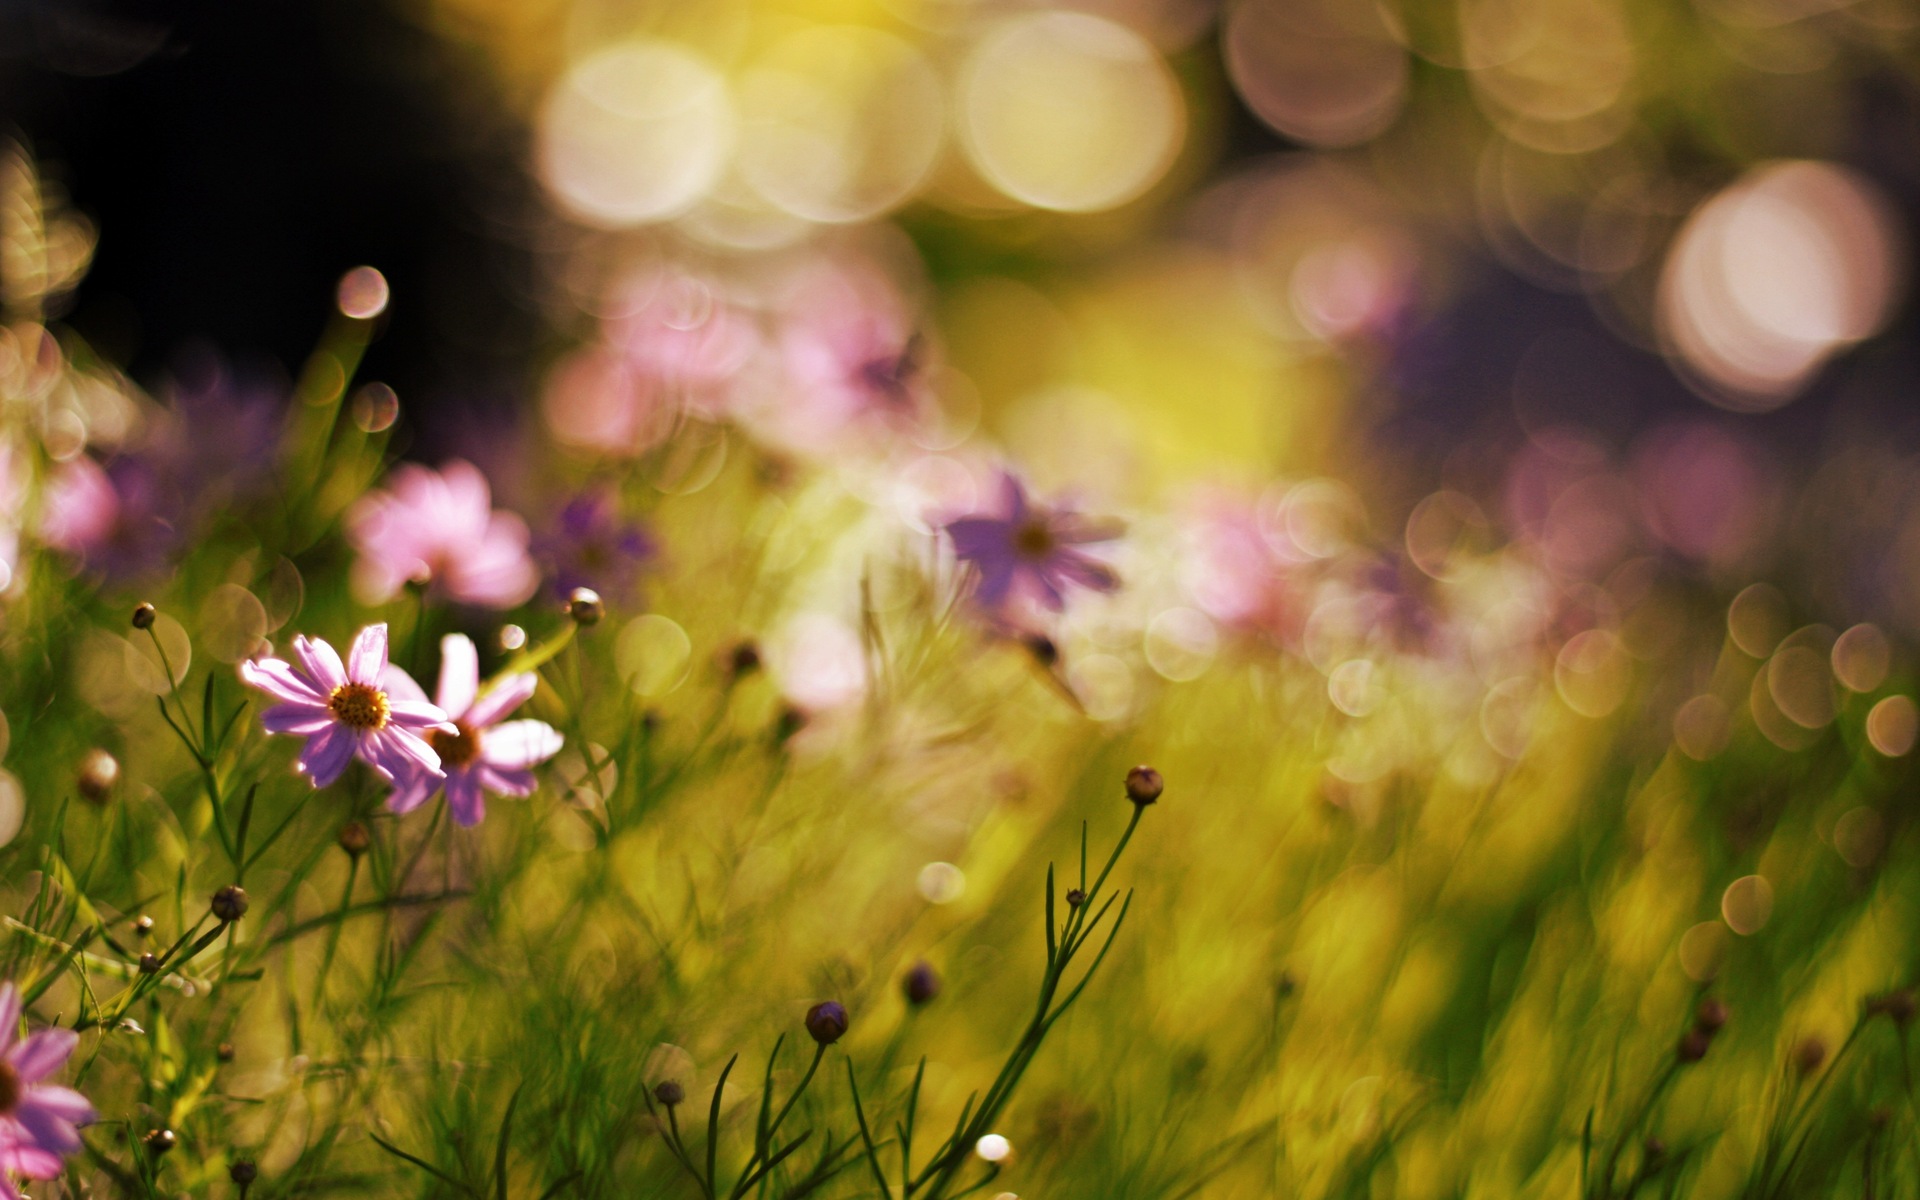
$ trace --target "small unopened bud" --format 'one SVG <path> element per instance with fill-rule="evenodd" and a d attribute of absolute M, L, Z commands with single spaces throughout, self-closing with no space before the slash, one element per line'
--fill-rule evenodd
<path fill-rule="evenodd" d="M 816 1042 L 823 1046 L 832 1044 L 840 1039 L 847 1031 L 849 1024 L 847 1012 L 842 1005 L 834 1001 L 824 1001 L 808 1009 L 804 1023 L 808 1032 Z"/>
<path fill-rule="evenodd" d="M 761 654 L 756 644 L 750 640 L 737 643 L 729 654 L 728 669 L 732 677 L 737 679 L 758 671 L 762 664 Z"/>
<path fill-rule="evenodd" d="M 1725 1026 L 1729 1018 L 1729 1011 L 1725 1003 L 1717 998 L 1709 997 L 1701 1002 L 1696 1012 L 1694 1028 L 1710 1036 L 1716 1033 Z"/>
<path fill-rule="evenodd" d="M 673 1108 L 685 1100 L 685 1091 L 682 1085 L 676 1081 L 668 1080 L 660 1083 L 654 1088 L 653 1093 L 655 1099 L 668 1108 Z"/>
<path fill-rule="evenodd" d="M 227 885 L 216 892 L 211 899 L 210 906 L 213 915 L 224 923 L 232 923 L 244 916 L 248 908 L 248 897 L 243 888 L 237 885 Z"/>
<path fill-rule="evenodd" d="M 149 1130 L 142 1138 L 143 1147 L 151 1154 L 157 1156 L 167 1153 L 176 1147 L 178 1140 L 173 1130 L 163 1128 Z"/>
<path fill-rule="evenodd" d="M 580 587 L 573 590 L 569 596 L 566 606 L 566 613 L 577 625 L 585 627 L 598 623 L 605 614 L 605 606 L 599 594 L 590 588 Z"/>
<path fill-rule="evenodd" d="M 1683 1063 L 1694 1063 L 1703 1059 L 1711 1043 L 1711 1035 L 1696 1028 L 1690 1030 L 1681 1038 L 1677 1051 L 1677 1058 Z"/>
<path fill-rule="evenodd" d="M 1070 909 L 1076 909 L 1086 902 L 1086 893 L 1081 889 L 1076 887 L 1068 890 L 1064 898 Z"/>
<path fill-rule="evenodd" d="M 941 989 L 942 981 L 930 963 L 923 960 L 915 963 L 904 976 L 902 983 L 903 992 L 909 1004 L 916 1007 L 924 1005 L 937 997 Z"/>
<path fill-rule="evenodd" d="M 158 956 L 150 952 L 146 952 L 141 955 L 138 961 L 138 966 L 141 973 L 150 975 L 159 973 L 161 966 L 161 961 Z"/>
<path fill-rule="evenodd" d="M 1827 1057 L 1828 1050 L 1824 1041 L 1816 1036 L 1809 1036 L 1799 1041 L 1795 1046 L 1792 1053 L 1793 1064 L 1796 1071 L 1803 1076 L 1815 1073 L 1824 1063 Z"/>
<path fill-rule="evenodd" d="M 216 1046 L 216 1057 L 219 1062 L 226 1063 L 233 1061 L 236 1054 L 236 1050 L 232 1043 L 222 1042 Z"/>
<path fill-rule="evenodd" d="M 1148 766 L 1143 765 L 1132 768 L 1126 776 L 1125 786 L 1128 799 L 1136 805 L 1143 806 L 1155 803 L 1163 792 L 1163 779 L 1158 771 Z"/>
<path fill-rule="evenodd" d="M 77 777 L 77 789 L 84 798 L 96 804 L 103 804 L 109 799 L 121 775 L 120 765 L 113 755 L 104 749 L 96 747 L 90 750 L 82 757 Z"/>
<path fill-rule="evenodd" d="M 341 849 L 356 859 L 368 850 L 371 844 L 371 834 L 366 825 L 358 821 L 349 821 L 339 829 L 336 839 Z"/>
<path fill-rule="evenodd" d="M 258 1170 L 256 1164 L 250 1160 L 241 1159 L 235 1161 L 230 1165 L 229 1174 L 231 1181 L 243 1187 L 250 1184 L 258 1178 Z"/>
<path fill-rule="evenodd" d="M 134 629 L 145 630 L 152 628 L 157 618 L 157 611 L 154 605 L 143 601 L 132 611 L 131 622 Z"/>
<path fill-rule="evenodd" d="M 1025 637 L 1023 641 L 1028 651 L 1039 665 L 1050 669 L 1057 664 L 1060 656 L 1057 644 L 1050 637 L 1040 634 L 1032 634 Z"/>
<path fill-rule="evenodd" d="M 136 936 L 144 938 L 150 935 L 154 925 L 153 919 L 148 915 L 142 914 L 133 923 L 132 928 Z"/>
<path fill-rule="evenodd" d="M 790 704 L 782 708 L 775 721 L 774 736 L 776 743 L 784 745 L 805 728 L 808 722 L 807 714 L 802 710 Z"/>

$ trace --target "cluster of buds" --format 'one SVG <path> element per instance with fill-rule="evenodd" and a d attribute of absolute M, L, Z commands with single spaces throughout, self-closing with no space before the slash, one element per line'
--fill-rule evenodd
<path fill-rule="evenodd" d="M 1679 1060 L 1683 1063 L 1699 1062 L 1704 1057 L 1714 1038 L 1727 1022 L 1729 1015 L 1726 1005 L 1718 999 L 1710 997 L 1702 1001 L 1696 1011 L 1694 1024 L 1681 1039 L 1677 1052 Z"/>

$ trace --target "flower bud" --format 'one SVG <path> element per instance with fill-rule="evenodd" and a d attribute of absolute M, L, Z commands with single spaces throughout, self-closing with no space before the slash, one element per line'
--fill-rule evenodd
<path fill-rule="evenodd" d="M 1082 889 L 1075 887 L 1067 891 L 1065 899 L 1070 909 L 1078 909 L 1086 900 L 1086 894 Z"/>
<path fill-rule="evenodd" d="M 146 630 L 152 628 L 157 618 L 157 611 L 154 605 L 143 601 L 134 610 L 131 617 L 131 625 L 138 630 Z"/>
<path fill-rule="evenodd" d="M 1899 989 L 1889 993 L 1871 998 L 1866 1002 L 1865 1010 L 1868 1015 L 1886 1015 L 1898 1026 L 1904 1027 L 1911 1022 L 1916 1014 L 1916 997 L 1911 989 Z"/>
<path fill-rule="evenodd" d="M 1817 1036 L 1809 1036 L 1802 1039 L 1794 1046 L 1792 1054 L 1793 1066 L 1800 1075 L 1805 1076 L 1815 1073 L 1825 1062 L 1828 1051 L 1825 1042 Z"/>
<path fill-rule="evenodd" d="M 223 1042 L 216 1046 L 216 1057 L 219 1062 L 226 1063 L 233 1061 L 236 1054 L 235 1048 L 231 1043 Z"/>
<path fill-rule="evenodd" d="M 1023 641 L 1028 651 L 1039 665 L 1046 668 L 1051 668 L 1057 664 L 1060 658 L 1058 647 L 1052 638 L 1041 634 L 1032 634 L 1025 637 Z"/>
<path fill-rule="evenodd" d="M 337 834 L 337 844 L 351 857 L 356 859 L 371 846 L 371 835 L 366 825 L 358 821 L 349 821 L 341 827 Z"/>
<path fill-rule="evenodd" d="M 235 1160 L 229 1167 L 229 1176 L 231 1181 L 243 1187 L 250 1184 L 258 1178 L 258 1170 L 256 1164 L 250 1160 L 244 1159 Z"/>
<path fill-rule="evenodd" d="M 143 1146 L 151 1155 L 158 1156 L 164 1154 L 176 1147 L 178 1140 L 173 1130 L 163 1128 L 148 1130 L 142 1139 Z"/>
<path fill-rule="evenodd" d="M 830 1045 L 839 1040 L 847 1031 L 849 1024 L 847 1012 L 842 1005 L 834 1001 L 824 1001 L 808 1009 L 804 1023 L 808 1032 L 816 1042 L 823 1046 Z"/>
<path fill-rule="evenodd" d="M 210 906 L 213 915 L 225 924 L 237 921 L 246 913 L 248 906 L 248 898 L 243 888 L 237 885 L 227 885 L 216 892 L 211 899 Z"/>
<path fill-rule="evenodd" d="M 104 804 L 110 797 L 119 780 L 121 772 L 120 765 L 111 753 L 102 748 L 96 747 L 83 754 L 77 777 L 77 789 L 84 798 L 96 804 Z"/>
<path fill-rule="evenodd" d="M 1139 807 L 1155 803 L 1163 792 L 1163 779 L 1158 771 L 1142 764 L 1130 770 L 1126 777 L 1125 786 L 1128 799 Z"/>
<path fill-rule="evenodd" d="M 146 952 L 141 955 L 138 961 L 138 968 L 142 974 L 157 974 L 161 968 L 161 962 L 158 956 L 150 952 Z"/>
<path fill-rule="evenodd" d="M 657 1085 L 653 1091 L 654 1098 L 666 1107 L 672 1108 L 685 1100 L 685 1092 L 683 1086 L 676 1081 L 666 1080 Z"/>
<path fill-rule="evenodd" d="M 566 610 L 568 616 L 579 626 L 586 627 L 598 623 L 605 615 L 605 606 L 599 594 L 590 588 L 580 587 L 572 591 L 567 601 Z"/>
<path fill-rule="evenodd" d="M 1710 997 L 1701 1002 L 1696 1012 L 1695 1028 L 1710 1037 L 1724 1027 L 1729 1017 L 1729 1010 L 1723 1001 Z"/>
<path fill-rule="evenodd" d="M 1692 1063 L 1700 1061 L 1705 1055 L 1711 1042 L 1711 1035 L 1697 1028 L 1688 1031 L 1681 1039 L 1677 1051 L 1677 1056 L 1682 1063 Z"/>
<path fill-rule="evenodd" d="M 774 730 L 774 737 L 776 744 L 783 745 L 804 729 L 808 722 L 806 712 L 794 706 L 788 705 L 782 708 L 776 719 Z"/>
<path fill-rule="evenodd" d="M 930 963 L 922 960 L 915 963 L 904 976 L 902 983 L 903 992 L 909 1004 L 915 1007 L 924 1005 L 937 997 L 941 989 L 942 981 Z"/>
<path fill-rule="evenodd" d="M 150 935 L 154 925 L 153 919 L 148 915 L 142 914 L 133 923 L 132 928 L 136 936 L 144 938 Z"/>
<path fill-rule="evenodd" d="M 731 650 L 728 661 L 728 669 L 731 676 L 737 679 L 758 671 L 762 665 L 761 654 L 756 644 L 750 640 L 738 642 Z"/>

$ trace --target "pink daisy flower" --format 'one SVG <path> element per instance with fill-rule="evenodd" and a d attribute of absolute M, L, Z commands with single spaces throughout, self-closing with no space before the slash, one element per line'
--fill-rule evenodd
<path fill-rule="evenodd" d="M 1000 514 L 974 515 L 949 522 L 944 527 L 961 562 L 972 565 L 977 575 L 976 603 L 996 613 L 1017 601 L 1033 602 L 1057 613 L 1064 608 L 1068 583 L 1100 592 L 1116 590 L 1119 581 L 1110 567 L 1079 548 L 1083 545 L 1113 540 L 1118 535 L 1112 528 L 1098 526 L 1077 512 L 1032 505 L 1021 483 L 1011 474 L 1002 472 Z"/>
<path fill-rule="evenodd" d="M 70 1029 L 44 1029 L 23 1038 L 17 1038 L 23 1003 L 11 981 L 0 987 L 0 1198 L 21 1200 L 10 1176 L 46 1181 L 60 1176 L 63 1157 L 77 1153 L 83 1146 L 76 1127 L 91 1123 L 97 1116 L 89 1101 L 77 1091 L 41 1082 L 65 1063 L 78 1043 L 78 1035 Z"/>
<path fill-rule="evenodd" d="M 454 459 L 440 471 L 409 463 L 391 472 L 389 490 L 373 491 L 356 502 L 346 516 L 346 537 L 359 555 L 354 568 L 355 591 L 368 603 L 384 603 L 409 582 L 430 583 L 455 602 L 497 609 L 510 608 L 531 598 L 538 585 L 538 571 L 528 553 L 529 528 L 517 514 L 492 509 L 489 486 L 483 474 L 470 463 Z"/>
<path fill-rule="evenodd" d="M 261 714 L 266 732 L 308 737 L 297 767 L 318 788 L 337 780 L 356 755 L 390 782 L 411 778 L 419 771 L 440 778 L 440 758 L 423 734 L 448 724 L 446 713 L 419 694 L 419 687 L 388 662 L 388 627 L 384 622 L 364 627 L 354 640 L 345 663 L 327 642 L 296 635 L 292 644 L 301 666 L 270 657 L 239 664 L 241 679 L 280 701 Z M 394 694 L 393 684 L 406 680 L 401 694 Z"/>
<path fill-rule="evenodd" d="M 430 730 L 426 736 L 439 757 L 444 774 L 421 772 L 399 784 L 388 800 L 390 810 L 402 814 L 422 805 L 443 786 L 454 823 L 470 828 L 484 820 L 486 792 L 523 798 L 536 788 L 532 768 L 552 757 L 562 746 L 564 737 L 544 722 L 529 719 L 501 721 L 535 693 L 538 680 L 533 673 L 517 673 L 496 680 L 483 696 L 480 689 L 477 651 L 471 639 L 456 633 L 442 640 L 442 662 L 436 694 L 437 706 L 449 715 L 453 727 Z M 400 671 L 391 680 L 396 693 L 417 695 L 420 702 L 426 701 L 417 684 Z"/>

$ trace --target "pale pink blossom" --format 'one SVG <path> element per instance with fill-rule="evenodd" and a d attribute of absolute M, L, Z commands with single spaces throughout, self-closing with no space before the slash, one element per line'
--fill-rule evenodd
<path fill-rule="evenodd" d="M 517 514 L 492 509 L 489 485 L 480 471 L 467 461 L 453 460 L 439 471 L 413 464 L 398 467 L 389 478 L 389 490 L 370 492 L 347 513 L 346 535 L 358 554 L 353 576 L 356 592 L 367 603 L 384 603 L 409 583 L 425 584 L 455 602 L 491 608 L 510 608 L 530 598 L 538 586 L 538 572 L 528 552 L 529 528 Z"/>

